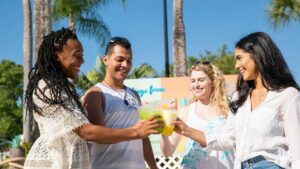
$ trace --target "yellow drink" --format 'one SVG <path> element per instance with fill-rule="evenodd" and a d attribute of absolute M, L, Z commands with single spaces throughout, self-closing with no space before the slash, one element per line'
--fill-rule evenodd
<path fill-rule="evenodd" d="M 175 126 L 171 123 L 176 120 L 178 113 L 177 115 L 177 111 L 169 109 L 163 109 L 162 111 L 162 115 L 164 122 L 164 126 L 163 130 L 161 134 L 164 135 L 168 136 L 172 134 Z"/>

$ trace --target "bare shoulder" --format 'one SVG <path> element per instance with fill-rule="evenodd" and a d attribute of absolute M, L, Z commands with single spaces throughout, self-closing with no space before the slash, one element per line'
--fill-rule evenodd
<path fill-rule="evenodd" d="M 96 86 L 94 86 L 92 87 L 87 90 L 82 98 L 83 102 L 88 101 L 86 100 L 94 99 L 100 97 L 101 97 L 102 90 L 98 87 Z"/>
<path fill-rule="evenodd" d="M 94 85 L 95 86 L 93 86 L 86 91 L 85 94 L 85 95 L 91 92 L 102 92 L 102 90 L 98 87 Z"/>
<path fill-rule="evenodd" d="M 98 124 L 103 125 L 103 121 L 104 117 L 103 112 L 103 101 L 102 92 L 100 88 L 96 86 L 93 86 L 85 92 L 85 94 L 82 99 L 83 105 L 86 109 L 88 118 L 92 124 Z"/>

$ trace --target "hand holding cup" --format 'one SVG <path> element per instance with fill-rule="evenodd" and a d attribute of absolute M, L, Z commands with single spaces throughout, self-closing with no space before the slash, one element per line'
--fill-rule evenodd
<path fill-rule="evenodd" d="M 145 120 L 139 120 L 132 128 L 136 129 L 138 133 L 138 138 L 142 138 L 141 139 L 148 137 L 151 134 L 159 134 L 159 131 L 157 131 L 157 128 L 163 128 L 163 124 L 164 125 L 160 115 L 155 115 Z"/>

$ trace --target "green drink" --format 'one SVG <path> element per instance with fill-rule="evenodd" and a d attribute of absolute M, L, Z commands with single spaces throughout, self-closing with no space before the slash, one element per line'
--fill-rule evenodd
<path fill-rule="evenodd" d="M 141 120 L 144 120 L 149 119 L 154 116 L 156 115 L 160 115 L 162 118 L 162 114 L 161 110 L 155 108 L 150 106 L 141 106 L 139 109 L 139 115 Z M 163 131 L 163 127 L 159 127 L 154 129 L 157 130 L 160 134 Z"/>

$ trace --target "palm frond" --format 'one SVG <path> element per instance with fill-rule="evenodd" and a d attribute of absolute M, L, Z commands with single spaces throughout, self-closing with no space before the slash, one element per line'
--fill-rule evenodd
<path fill-rule="evenodd" d="M 196 57 L 194 56 L 191 56 L 187 57 L 187 65 L 189 69 L 195 62 L 199 61 L 200 60 Z"/>
<path fill-rule="evenodd" d="M 298 0 L 272 0 L 270 6 L 268 10 L 269 20 L 273 25 L 275 29 L 282 25 L 283 26 L 284 26 L 291 22 L 291 20 L 300 20 L 300 1 Z"/>
<path fill-rule="evenodd" d="M 106 6 L 109 4 L 110 0 L 53 0 L 52 3 L 52 18 L 54 22 L 60 21 L 63 19 L 67 18 L 71 15 L 78 18 L 79 16 L 84 15 L 91 15 L 95 13 L 98 13 L 100 7 L 105 6 Z"/>
<path fill-rule="evenodd" d="M 75 22 L 76 27 L 75 25 L 77 31 L 82 34 L 87 36 L 91 38 L 95 38 L 96 40 L 102 48 L 107 42 L 108 42 L 111 37 L 111 34 L 107 25 L 105 24 L 100 16 L 95 16 L 87 18 L 88 17 L 84 17 L 80 16 L 82 17 L 77 18 Z"/>
<path fill-rule="evenodd" d="M 105 66 L 102 59 L 98 57 L 96 61 L 96 64 L 94 68 L 88 71 L 87 76 L 91 81 L 97 83 L 95 82 L 99 82 L 103 80 L 105 76 L 106 72 Z"/>
<path fill-rule="evenodd" d="M 94 83 L 92 83 L 84 73 L 80 72 L 78 79 L 75 82 L 75 86 L 78 90 L 78 93 L 81 95 L 83 95 L 85 91 L 94 85 L 96 84 Z"/>
<path fill-rule="evenodd" d="M 150 65 L 146 63 L 141 64 L 139 67 L 138 67 L 134 69 L 133 70 L 131 74 L 130 74 L 128 78 L 130 79 L 147 78 L 151 78 L 158 77 L 158 75 L 154 68 Z"/>

